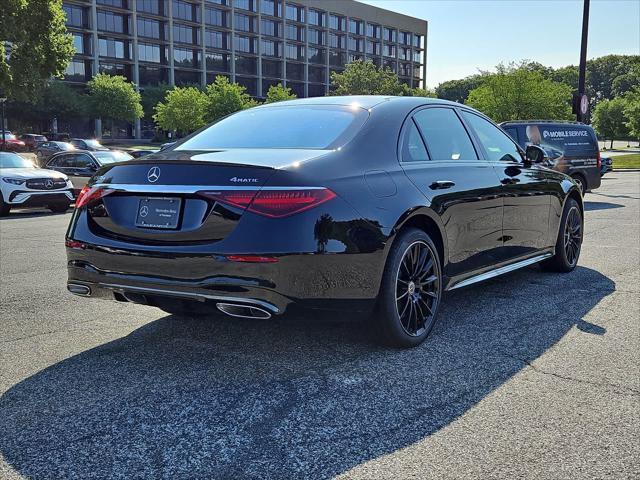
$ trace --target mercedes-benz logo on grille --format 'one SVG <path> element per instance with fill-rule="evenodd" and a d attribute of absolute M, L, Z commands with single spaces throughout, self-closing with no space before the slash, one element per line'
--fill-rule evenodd
<path fill-rule="evenodd" d="M 45 183 L 45 187 L 48 189 L 52 189 L 54 187 L 54 183 L 52 179 L 46 179 Z"/>
<path fill-rule="evenodd" d="M 149 211 L 148 207 L 145 204 L 140 210 L 139 212 L 140 216 L 144 218 L 145 217 L 148 215 Z"/>
<path fill-rule="evenodd" d="M 158 181 L 161 173 L 161 171 L 159 167 L 155 166 L 156 167 L 153 167 L 148 171 L 147 178 L 149 182 L 154 183 Z"/>

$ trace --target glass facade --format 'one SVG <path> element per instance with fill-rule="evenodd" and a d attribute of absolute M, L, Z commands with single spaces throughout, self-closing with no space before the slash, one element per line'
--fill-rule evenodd
<path fill-rule="evenodd" d="M 371 6 L 356 5 L 350 0 L 327 4 L 327 10 L 322 9 L 323 3 L 311 0 L 63 0 L 67 26 L 73 38 L 76 54 L 65 74 L 66 81 L 82 83 L 88 81 L 97 71 L 123 75 L 141 87 L 163 83 L 178 85 L 204 85 L 220 74 L 245 86 L 251 95 L 264 98 L 270 86 L 280 84 L 289 87 L 299 96 L 319 96 L 328 93 L 331 72 L 341 72 L 350 61 L 366 60 L 391 69 L 399 75 L 401 81 L 413 87 L 422 87 L 425 72 L 427 22 L 403 16 Z"/>

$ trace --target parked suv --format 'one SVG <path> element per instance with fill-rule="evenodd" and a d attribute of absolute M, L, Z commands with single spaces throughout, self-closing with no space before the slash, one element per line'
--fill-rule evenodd
<path fill-rule="evenodd" d="M 583 194 L 599 187 L 601 183 L 601 177 L 600 173 L 601 163 L 600 153 L 596 135 L 592 127 L 578 122 L 537 120 L 503 122 L 500 126 L 524 149 L 528 145 L 539 145 L 546 153 L 545 163 L 548 167 L 571 176 L 579 186 Z"/>

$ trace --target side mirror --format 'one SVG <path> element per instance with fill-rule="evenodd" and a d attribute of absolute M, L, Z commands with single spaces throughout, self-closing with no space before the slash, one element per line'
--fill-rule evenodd
<path fill-rule="evenodd" d="M 537 164 L 541 163 L 545 160 L 546 154 L 544 150 L 540 147 L 536 145 L 528 145 L 526 148 L 526 160 L 533 164 Z"/>

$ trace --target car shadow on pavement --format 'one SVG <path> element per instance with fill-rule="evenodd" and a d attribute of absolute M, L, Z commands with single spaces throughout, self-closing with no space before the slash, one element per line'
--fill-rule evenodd
<path fill-rule="evenodd" d="M 621 204 L 610 203 L 608 202 L 604 202 L 584 201 L 584 207 L 585 211 L 591 211 L 604 210 L 620 208 L 624 208 L 625 206 Z"/>
<path fill-rule="evenodd" d="M 297 315 L 265 322 L 213 321 L 165 316 L 117 340 L 89 350 L 51 366 L 12 387 L 0 399 L 0 456 L 20 474 L 32 479 L 59 478 L 329 478 L 366 461 L 411 445 L 449 424 L 534 361 L 575 327 L 575 334 L 606 334 L 606 330 L 582 318 L 616 288 L 612 281 L 598 272 L 581 266 L 571 274 L 550 274 L 533 267 L 486 283 L 447 294 L 433 336 L 418 349 L 394 350 L 375 346 L 366 321 L 338 322 L 328 316 L 321 321 L 309 321 Z"/>

